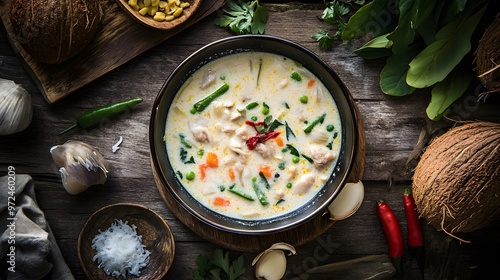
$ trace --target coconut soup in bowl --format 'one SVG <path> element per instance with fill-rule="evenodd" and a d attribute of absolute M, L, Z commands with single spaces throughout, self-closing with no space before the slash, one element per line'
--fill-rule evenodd
<path fill-rule="evenodd" d="M 307 204 L 322 191 L 334 172 L 342 147 L 342 130 L 340 114 L 333 96 L 318 77 L 296 61 L 285 56 L 267 52 L 247 51 L 223 56 L 209 62 L 191 74 L 181 86 L 171 104 L 167 116 L 164 139 L 168 158 L 177 179 L 191 196 L 208 209 L 224 216 L 244 220 L 266 220 L 285 215 Z"/>

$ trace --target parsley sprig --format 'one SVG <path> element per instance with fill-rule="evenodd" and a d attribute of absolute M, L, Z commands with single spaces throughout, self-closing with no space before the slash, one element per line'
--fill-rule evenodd
<path fill-rule="evenodd" d="M 337 40 L 341 40 L 342 34 L 347 24 L 344 20 L 344 16 L 348 14 L 353 10 L 357 10 L 361 6 L 364 4 L 365 0 L 334 0 L 329 2 L 325 2 L 326 6 L 322 14 L 321 19 L 325 22 L 334 26 L 337 26 L 337 30 L 333 36 L 328 32 L 324 30 L 321 30 L 312 36 L 313 39 L 319 42 L 320 48 L 326 50 L 331 50 L 333 46 L 333 42 Z"/>
<path fill-rule="evenodd" d="M 260 5 L 258 0 L 250 1 L 245 1 L 240 0 L 236 1 L 229 1 L 227 5 L 227 9 L 223 9 L 224 13 L 216 19 L 216 25 L 223 27 L 227 27 L 233 32 L 238 35 L 247 34 L 263 34 L 265 30 L 265 25 L 269 17 L 267 8 Z"/>
<path fill-rule="evenodd" d="M 229 257 L 229 252 L 224 253 L 222 249 L 216 249 L 213 254 L 212 258 L 207 258 L 206 256 L 200 255 L 197 258 L 196 263 L 198 268 L 193 273 L 191 280 L 235 280 L 244 274 L 246 270 L 244 266 L 244 259 L 243 254 L 236 259 L 231 261 Z"/>

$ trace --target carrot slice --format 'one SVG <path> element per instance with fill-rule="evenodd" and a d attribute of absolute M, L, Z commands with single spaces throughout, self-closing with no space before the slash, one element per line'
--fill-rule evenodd
<path fill-rule="evenodd" d="M 206 164 L 200 164 L 199 166 L 200 176 L 200 177 L 203 181 L 206 177 L 206 170 L 208 167 L 208 165 Z"/>
<path fill-rule="evenodd" d="M 315 83 L 315 81 L 316 80 L 313 79 L 309 80 L 309 81 L 307 85 L 308 87 L 312 87 Z"/>
<path fill-rule="evenodd" d="M 281 137 L 277 137 L 276 139 L 275 137 L 275 140 L 277 144 L 279 147 L 283 147 L 284 146 L 284 142 L 282 138 Z"/>
<path fill-rule="evenodd" d="M 262 165 L 259 167 L 259 171 L 263 173 L 265 177 L 270 178 L 272 174 L 271 175 L 272 171 L 271 173 L 271 167 L 268 165 Z"/>
<path fill-rule="evenodd" d="M 230 205 L 230 201 L 221 197 L 215 197 L 214 201 L 213 202 L 214 205 L 219 206 L 228 206 Z"/>
<path fill-rule="evenodd" d="M 213 167 L 214 168 L 218 167 L 218 158 L 216 154 L 211 152 L 207 153 L 206 163 L 209 167 Z"/>
<path fill-rule="evenodd" d="M 235 174 L 233 169 L 231 168 L 229 168 L 228 173 L 231 180 L 234 180 L 235 178 Z"/>

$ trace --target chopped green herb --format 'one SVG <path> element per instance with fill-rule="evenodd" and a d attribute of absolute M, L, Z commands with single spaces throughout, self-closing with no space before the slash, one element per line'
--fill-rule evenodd
<path fill-rule="evenodd" d="M 263 185 L 267 188 L 265 189 L 270 189 L 270 186 L 264 174 L 262 173 L 264 172 L 259 172 L 259 177 L 260 175 L 261 181 L 265 184 Z"/>
<path fill-rule="evenodd" d="M 305 133 L 308 134 L 309 134 L 316 125 L 321 124 L 322 124 L 326 116 L 326 113 L 325 113 L 319 117 L 309 124 L 304 130 Z"/>
<path fill-rule="evenodd" d="M 286 109 L 290 109 L 289 104 L 286 102 L 284 102 L 284 105 Z"/>
<path fill-rule="evenodd" d="M 225 80 L 226 79 L 225 75 L 221 75 L 220 78 L 220 80 Z"/>
<path fill-rule="evenodd" d="M 306 95 L 302 95 L 304 96 L 301 96 L 299 100 L 300 100 L 301 103 L 306 104 L 308 103 L 308 97 Z"/>
<path fill-rule="evenodd" d="M 328 32 L 324 30 L 320 30 L 320 31 L 313 35 L 312 38 L 318 42 L 321 49 L 325 50 L 330 51 L 333 49 L 333 45 L 334 39 Z"/>
<path fill-rule="evenodd" d="M 259 60 L 259 67 L 257 77 L 257 81 L 256 83 L 258 87 L 259 83 L 259 82 L 261 71 L 263 61 L 261 57 Z"/>
<path fill-rule="evenodd" d="M 338 135 L 338 134 L 336 131 L 333 135 L 333 139 L 336 139 Z"/>
<path fill-rule="evenodd" d="M 179 135 L 179 136 L 181 143 L 184 147 L 188 148 L 192 148 L 191 144 L 186 141 L 185 137 L 186 136 L 181 133 Z"/>
<path fill-rule="evenodd" d="M 291 139 L 289 138 L 292 136 L 295 138 L 296 137 L 293 131 L 290 127 L 286 121 L 285 123 L 285 127 L 286 137 L 287 141 Z"/>
<path fill-rule="evenodd" d="M 290 154 L 291 154 L 297 157 L 300 157 L 300 154 L 297 149 L 290 144 L 286 144 L 287 148 L 290 150 Z"/>
<path fill-rule="evenodd" d="M 245 261 L 243 255 L 241 255 L 236 259 L 231 261 L 229 258 L 229 252 L 224 253 L 222 249 L 216 249 L 213 254 L 212 258 L 210 259 L 202 255 L 198 255 L 197 260 L 196 258 L 197 269 L 192 272 L 191 280 L 204 280 L 208 279 L 213 280 L 236 280 L 245 273 Z"/>
<path fill-rule="evenodd" d="M 220 184 L 219 188 L 222 193 L 225 189 L 225 186 L 221 185 Z"/>
<path fill-rule="evenodd" d="M 286 162 L 281 162 L 278 164 L 278 168 L 281 170 L 284 170 L 286 165 Z"/>
<path fill-rule="evenodd" d="M 177 176 L 182 180 L 183 178 L 183 176 L 181 172 L 180 171 L 176 171 Z"/>
<path fill-rule="evenodd" d="M 277 205 L 285 201 L 284 199 L 281 199 L 277 201 L 275 205 Z"/>
<path fill-rule="evenodd" d="M 258 117 L 256 116 L 252 116 L 251 119 L 252 121 L 256 122 L 258 119 Z"/>
<path fill-rule="evenodd" d="M 283 125 L 284 124 L 279 121 L 280 120 L 274 119 L 272 123 L 269 125 L 268 130 L 268 131 L 272 131 L 276 130 L 276 128 Z"/>
<path fill-rule="evenodd" d="M 333 146 L 332 148 L 333 142 L 329 142 L 326 146 L 328 148 L 330 149 L 328 150 L 332 150 Z"/>
<path fill-rule="evenodd" d="M 260 104 L 257 102 L 252 102 L 248 104 L 247 103 L 246 108 L 248 110 L 250 110 L 258 106 Z"/>
<path fill-rule="evenodd" d="M 301 74 L 299 74 L 296 72 L 292 72 L 292 74 L 290 76 L 292 79 L 298 81 L 299 83 L 302 79 L 300 75 Z"/>
<path fill-rule="evenodd" d="M 280 175 L 277 171 L 274 175 L 274 178 L 279 178 L 280 176 Z"/>
<path fill-rule="evenodd" d="M 190 181 L 194 180 L 195 178 L 195 173 L 193 171 L 189 171 L 191 172 L 186 173 L 185 178 Z"/>
<path fill-rule="evenodd" d="M 263 103 L 262 114 L 265 115 L 269 114 L 269 107 L 264 101 Z"/>
<path fill-rule="evenodd" d="M 300 155 L 308 161 L 308 162 L 313 163 L 313 160 L 309 157 L 303 154 Z"/>

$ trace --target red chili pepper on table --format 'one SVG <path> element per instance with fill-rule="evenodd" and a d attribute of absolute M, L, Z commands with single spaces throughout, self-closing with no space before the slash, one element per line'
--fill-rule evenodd
<path fill-rule="evenodd" d="M 416 257 L 419 268 L 423 276 L 424 268 L 424 260 L 423 243 L 424 245 L 422 229 L 419 219 L 419 214 L 410 188 L 406 188 L 404 192 L 403 199 L 406 217 L 407 221 L 408 239 L 408 245 L 410 250 Z"/>
<path fill-rule="evenodd" d="M 401 273 L 401 258 L 403 254 L 403 242 L 402 233 L 397 219 L 393 211 L 385 201 L 381 200 L 377 202 L 377 212 L 381 222 L 385 234 L 388 242 L 389 250 L 388 255 L 396 269 L 397 273 Z"/>

